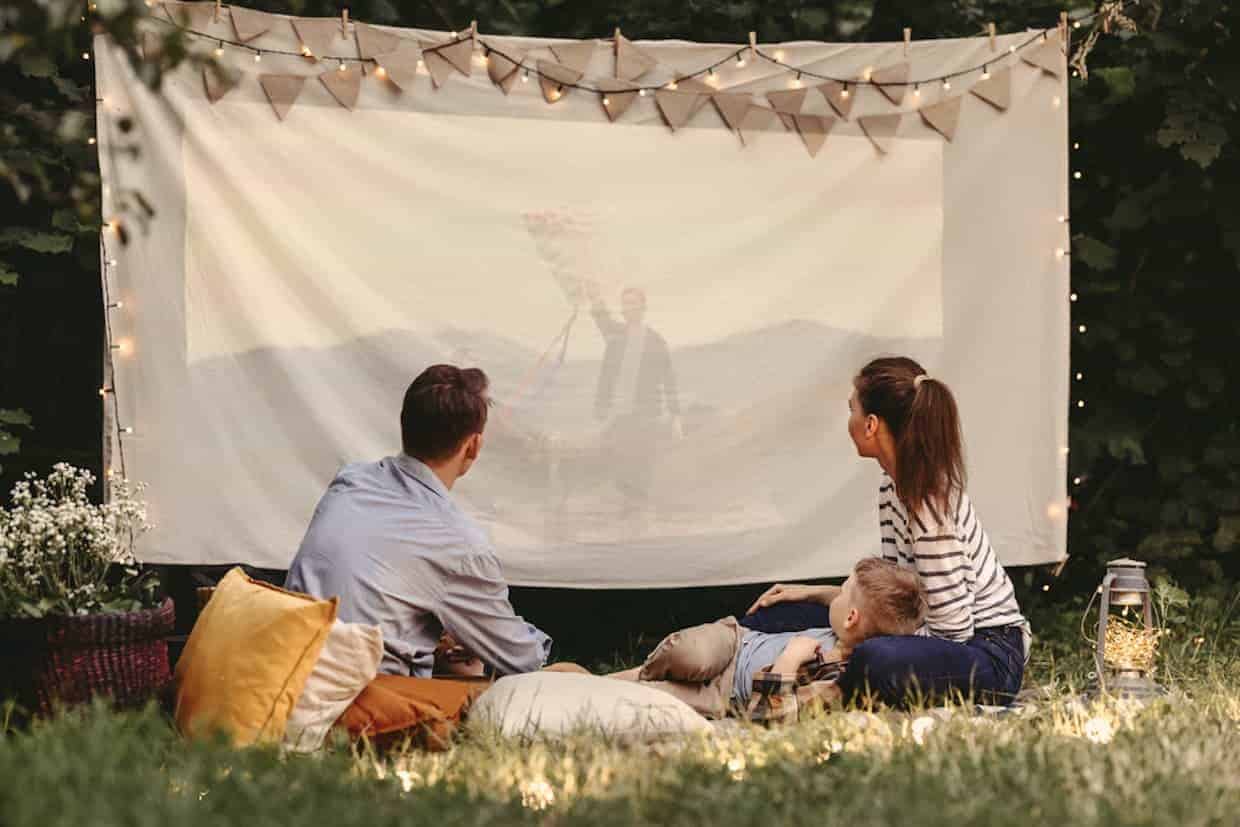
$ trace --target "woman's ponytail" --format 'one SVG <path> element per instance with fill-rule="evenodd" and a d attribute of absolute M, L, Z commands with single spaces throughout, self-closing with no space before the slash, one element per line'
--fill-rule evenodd
<path fill-rule="evenodd" d="M 937 521 L 944 519 L 965 488 L 966 478 L 959 413 L 953 394 L 946 384 L 929 376 L 916 361 L 903 357 L 875 359 L 863 368 L 855 380 L 858 400 L 864 412 L 878 416 L 885 421 L 895 440 L 896 464 L 894 479 L 897 495 L 912 514 L 927 511 Z"/>

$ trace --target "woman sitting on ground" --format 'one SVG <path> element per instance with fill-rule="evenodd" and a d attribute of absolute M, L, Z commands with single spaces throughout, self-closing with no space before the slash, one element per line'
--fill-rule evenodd
<path fill-rule="evenodd" d="M 983 702 L 1008 704 L 1020 690 L 1028 649 L 1029 627 L 1017 604 L 1013 588 L 966 492 L 961 428 L 956 401 L 946 384 L 933 378 L 912 358 L 879 358 L 866 365 L 854 380 L 848 429 L 859 456 L 876 459 L 883 471 L 878 508 L 883 557 L 919 574 L 929 601 L 924 635 L 874 637 L 858 645 L 838 683 L 845 701 L 871 697 L 896 706 L 913 700 L 970 697 Z M 776 604 L 805 601 L 827 607 L 839 593 L 839 586 L 774 585 L 750 608 L 750 613 Z"/>

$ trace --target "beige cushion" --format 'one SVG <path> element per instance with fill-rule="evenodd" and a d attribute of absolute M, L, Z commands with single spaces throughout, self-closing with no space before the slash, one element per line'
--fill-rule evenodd
<path fill-rule="evenodd" d="M 289 717 L 284 739 L 285 746 L 293 751 L 306 752 L 317 750 L 322 744 L 329 729 L 377 674 L 383 651 L 382 634 L 378 626 L 342 622 L 337 619 L 330 629 L 322 650 Z"/>
<path fill-rule="evenodd" d="M 583 730 L 628 738 L 649 738 L 710 730 L 710 723 L 682 701 L 656 689 L 633 682 L 600 676 L 554 672 L 538 672 L 501 678 L 477 699 L 470 713 L 471 725 L 496 728 L 508 736 L 561 735 Z"/>

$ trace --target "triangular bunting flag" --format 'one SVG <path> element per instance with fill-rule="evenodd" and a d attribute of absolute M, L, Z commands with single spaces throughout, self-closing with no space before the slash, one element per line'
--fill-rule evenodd
<path fill-rule="evenodd" d="M 618 34 L 615 40 L 615 74 L 618 79 L 635 80 L 643 76 L 657 65 L 657 61 L 622 35 Z"/>
<path fill-rule="evenodd" d="M 201 32 L 205 31 L 212 21 L 214 16 L 215 6 L 213 2 L 165 2 L 161 4 L 164 12 L 168 19 L 175 24 L 189 28 L 194 31 Z"/>
<path fill-rule="evenodd" d="M 890 114 L 860 117 L 858 121 L 867 136 L 881 153 L 889 152 L 903 116 L 902 114 Z"/>
<path fill-rule="evenodd" d="M 501 54 L 493 50 L 489 52 L 487 59 L 488 74 L 491 79 L 507 95 L 517 80 L 520 63 L 525 59 L 525 55 L 506 47 L 506 54 Z"/>
<path fill-rule="evenodd" d="M 419 60 L 421 56 L 421 51 L 416 42 L 409 40 L 402 40 L 401 44 L 393 51 L 382 55 L 378 55 L 374 58 L 379 67 L 383 69 L 387 79 L 403 91 L 407 92 L 412 91 L 417 74 Z"/>
<path fill-rule="evenodd" d="M 776 115 L 787 131 L 796 131 L 796 126 L 795 115 L 777 111 Z"/>
<path fill-rule="evenodd" d="M 420 41 L 421 57 L 430 75 L 433 84 L 436 88 L 440 87 L 453 72 L 456 68 L 445 57 L 441 56 L 440 51 L 436 48 L 437 44 L 431 41 Z"/>
<path fill-rule="evenodd" d="M 828 81 L 816 87 L 833 110 L 843 119 L 847 120 L 852 109 L 853 103 L 856 97 L 856 87 L 848 87 L 847 94 L 844 85 L 835 81 Z"/>
<path fill-rule="evenodd" d="M 748 143 L 752 134 L 756 132 L 769 130 L 776 119 L 776 113 L 768 108 L 751 105 L 741 120 L 738 132 L 743 142 Z"/>
<path fill-rule="evenodd" d="M 602 106 L 610 121 L 614 122 L 629 108 L 638 96 L 638 92 L 634 91 L 631 82 L 600 79 L 596 85 L 603 91 L 599 98 Z"/>
<path fill-rule="evenodd" d="M 706 98 L 699 93 L 688 91 L 661 89 L 655 92 L 656 102 L 661 113 L 668 124 L 673 131 L 685 125 L 705 102 Z"/>
<path fill-rule="evenodd" d="M 570 69 L 584 74 L 592 59 L 598 43 L 593 40 L 568 42 L 552 45 L 550 48 L 557 61 Z"/>
<path fill-rule="evenodd" d="M 1065 65 L 1065 56 L 1057 38 L 1049 38 L 1044 42 L 1034 47 L 1021 50 L 1021 59 L 1025 62 L 1057 77 L 1063 73 Z"/>
<path fill-rule="evenodd" d="M 340 35 L 340 21 L 336 19 L 305 19 L 298 18 L 291 20 L 292 26 L 302 45 L 308 48 L 315 59 L 326 56 L 339 56 L 345 53 L 341 46 L 345 45 Z"/>
<path fill-rule="evenodd" d="M 273 16 L 266 13 L 230 4 L 228 8 L 236 37 L 242 42 L 248 42 L 267 32 L 271 27 Z"/>
<path fill-rule="evenodd" d="M 573 70 L 561 64 L 546 60 L 537 60 L 540 84 L 544 98 L 549 103 L 554 103 L 560 100 L 582 76 L 580 72 Z"/>
<path fill-rule="evenodd" d="M 730 129 L 738 130 L 742 121 L 752 102 L 752 95 L 744 93 L 716 93 L 711 99 L 721 118 Z"/>
<path fill-rule="evenodd" d="M 766 93 L 766 97 L 775 113 L 796 114 L 800 112 L 807 93 L 805 88 L 781 90 Z"/>
<path fill-rule="evenodd" d="M 969 89 L 973 94 L 1000 110 L 1005 110 L 1010 106 L 1011 96 L 1011 67 L 1005 67 L 991 73 L 989 78 L 977 82 Z"/>
<path fill-rule="evenodd" d="M 472 37 L 467 37 L 463 39 L 449 43 L 437 49 L 435 52 L 466 77 L 470 77 L 472 73 L 472 63 L 474 44 Z"/>
<path fill-rule="evenodd" d="M 347 67 L 342 71 L 338 69 L 330 69 L 321 73 L 319 79 L 337 101 L 344 107 L 351 110 L 355 107 L 359 95 L 362 78 L 362 71 L 360 65 L 355 64 Z"/>
<path fill-rule="evenodd" d="M 958 95 L 940 101 L 932 105 L 923 107 L 919 111 L 922 118 L 927 124 L 945 137 L 948 141 L 952 140 L 956 131 L 963 97 Z"/>
<path fill-rule="evenodd" d="M 141 33 L 141 50 L 142 56 L 145 61 L 152 62 L 160 60 L 164 52 L 164 38 L 162 32 L 151 30 L 146 30 Z"/>
<path fill-rule="evenodd" d="M 291 109 L 302 89 L 307 76 L 297 75 L 272 75 L 259 75 L 259 82 L 278 118 L 282 121 Z"/>
<path fill-rule="evenodd" d="M 904 62 L 873 71 L 871 75 L 871 81 L 876 84 L 882 84 L 875 87 L 896 106 L 902 105 L 908 90 L 907 82 L 910 72 L 910 63 Z"/>
<path fill-rule="evenodd" d="M 717 89 L 702 81 L 692 78 L 684 78 L 677 83 L 677 88 L 672 91 L 692 92 L 709 96 L 716 93 Z"/>
<path fill-rule="evenodd" d="M 794 117 L 796 127 L 802 138 L 811 157 L 815 157 L 824 144 L 828 133 L 836 121 L 832 117 L 817 115 L 795 115 Z"/>
<path fill-rule="evenodd" d="M 215 103 L 238 85 L 240 78 L 239 73 L 219 65 L 205 65 L 202 72 L 206 96 L 210 103 Z"/>
<path fill-rule="evenodd" d="M 368 59 L 395 51 L 401 44 L 404 38 L 392 33 L 381 30 L 373 26 L 362 23 L 354 23 L 354 30 L 359 56 Z"/>

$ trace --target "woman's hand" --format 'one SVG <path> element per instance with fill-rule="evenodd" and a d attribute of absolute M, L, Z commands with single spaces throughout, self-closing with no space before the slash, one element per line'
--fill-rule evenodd
<path fill-rule="evenodd" d="M 794 674 L 801 665 L 815 658 L 821 650 L 821 646 L 816 639 L 804 636 L 796 636 L 790 641 L 771 667 L 772 672 L 783 674 Z"/>
<path fill-rule="evenodd" d="M 839 587 L 833 586 L 812 586 L 793 584 L 775 584 L 762 594 L 748 610 L 745 614 L 752 614 L 762 608 L 785 602 L 817 602 L 827 606 L 839 592 Z"/>

